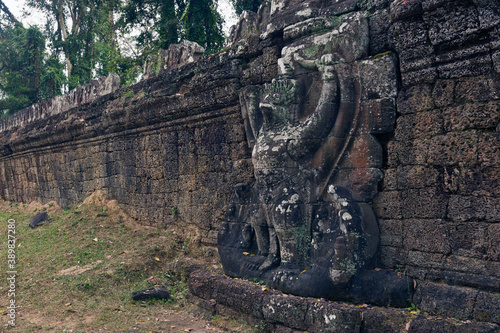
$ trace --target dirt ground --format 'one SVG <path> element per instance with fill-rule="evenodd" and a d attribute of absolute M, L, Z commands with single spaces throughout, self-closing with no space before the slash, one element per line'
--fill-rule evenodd
<path fill-rule="evenodd" d="M 0 233 L 1 239 L 0 257 L 7 258 L 7 224 L 9 219 L 16 219 L 16 248 L 17 272 L 15 286 L 16 315 L 15 326 L 9 325 L 9 311 L 7 307 L 13 297 L 9 297 L 9 286 L 6 271 L 0 273 L 0 307 L 0 332 L 198 332 L 252 332 L 248 325 L 233 318 L 213 317 L 207 315 L 184 298 L 188 292 L 187 281 L 190 267 L 197 265 L 219 272 L 221 268 L 217 258 L 215 249 L 201 244 L 199 230 L 181 222 L 167 230 L 139 225 L 122 211 L 116 201 L 106 200 L 101 192 L 96 192 L 80 205 L 69 209 L 63 209 L 54 202 L 44 204 L 0 202 Z M 168 300 L 154 300 L 138 302 L 131 299 L 131 292 L 150 287 L 154 285 L 165 285 L 172 297 Z M 48 222 L 34 229 L 28 227 L 29 220 L 39 211 L 46 211 L 50 218 Z"/>

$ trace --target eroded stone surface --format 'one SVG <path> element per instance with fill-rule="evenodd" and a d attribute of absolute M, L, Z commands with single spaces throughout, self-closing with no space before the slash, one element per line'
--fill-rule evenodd
<path fill-rule="evenodd" d="M 396 96 L 396 78 L 393 56 L 389 54 L 376 58 L 368 58 L 369 37 L 367 20 L 363 11 L 334 17 L 331 21 L 310 21 L 285 28 L 289 40 L 313 32 L 316 24 L 333 27 L 329 32 L 303 37 L 285 46 L 278 61 L 279 76 L 269 84 L 245 87 L 240 93 L 240 101 L 253 163 L 256 183 L 236 186 L 234 199 L 219 233 L 219 253 L 226 273 L 232 276 L 262 279 L 281 290 L 299 295 L 345 299 L 348 295 L 348 285 L 352 277 L 371 265 L 378 243 L 378 226 L 371 207 L 365 203 L 374 197 L 381 176 L 382 152 L 377 141 L 370 133 L 391 131 L 390 119 L 394 119 L 393 101 Z M 272 2 L 271 16 L 279 10 L 279 2 Z M 379 112 L 373 112 L 365 105 L 377 108 Z M 317 88 L 309 90 L 308 85 Z"/>

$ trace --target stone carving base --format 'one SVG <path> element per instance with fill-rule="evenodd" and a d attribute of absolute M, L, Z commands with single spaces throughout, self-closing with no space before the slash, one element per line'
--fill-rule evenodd
<path fill-rule="evenodd" d="M 217 314 L 242 318 L 266 332 L 296 332 L 297 330 L 311 332 L 332 332 L 353 333 L 357 332 L 384 333 L 403 332 L 420 333 L 433 331 L 454 332 L 472 332 L 481 333 L 498 332 L 499 326 L 491 323 L 477 322 L 460 322 L 451 319 L 430 317 L 422 314 L 415 314 L 403 309 L 385 308 L 365 305 L 361 306 L 337 302 L 326 301 L 322 299 L 307 298 L 283 294 L 247 281 L 237 280 L 205 271 L 196 271 L 191 274 L 189 281 L 189 293 L 187 299 L 200 307 L 200 311 L 209 316 Z"/>

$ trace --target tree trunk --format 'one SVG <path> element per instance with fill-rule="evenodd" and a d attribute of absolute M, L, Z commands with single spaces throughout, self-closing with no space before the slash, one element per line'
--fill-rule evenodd
<path fill-rule="evenodd" d="M 63 41 L 66 41 L 68 38 L 67 32 L 64 20 L 62 2 L 62 0 L 58 0 L 57 11 L 57 18 Z M 67 65 L 67 70 L 68 74 L 67 75 L 68 79 L 70 78 L 73 65 L 72 64 L 69 58 L 69 52 L 66 46 L 64 49 L 66 65 Z"/>

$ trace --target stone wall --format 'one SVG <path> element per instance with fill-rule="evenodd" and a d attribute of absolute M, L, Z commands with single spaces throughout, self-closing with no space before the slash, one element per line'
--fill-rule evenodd
<path fill-rule="evenodd" d="M 197 225 L 204 231 L 207 242 L 213 242 L 235 184 L 250 182 L 253 172 L 237 93 L 246 86 L 262 84 L 276 78 L 282 48 L 294 40 L 287 26 L 322 15 L 338 16 L 351 11 L 367 10 L 370 30 L 370 56 L 375 57 L 390 50 L 398 56 L 400 77 L 395 132 L 377 135 L 384 149 L 384 177 L 373 205 L 380 227 L 379 266 L 404 272 L 418 281 L 413 303 L 422 310 L 441 315 L 500 323 L 500 166 L 499 113 L 500 91 L 500 3 L 486 0 L 342 0 L 324 12 L 321 1 L 281 0 L 270 6 L 280 20 L 261 35 L 251 33 L 245 41 L 238 41 L 228 50 L 99 98 L 92 102 L 36 121 L 11 123 L 0 132 L 0 197 L 6 200 L 26 202 L 56 200 L 63 206 L 76 204 L 99 188 L 119 202 L 131 216 L 146 224 L 164 227 L 178 218 Z M 297 11 L 305 16 L 279 14 L 279 9 L 307 6 Z M 303 33 L 315 33 L 304 24 Z"/>
<path fill-rule="evenodd" d="M 89 103 L 100 97 L 116 91 L 120 85 L 120 77 L 112 72 L 108 77 L 100 77 L 83 86 L 75 88 L 67 94 L 61 96 L 57 96 L 40 102 L 25 108 L 6 118 L 0 119 L 0 133 L 16 127 L 20 127 L 32 122 L 49 117 L 53 115 L 65 112 L 82 104 Z"/>
<path fill-rule="evenodd" d="M 116 199 L 131 216 L 144 224 L 162 227 L 178 219 L 198 225 L 213 244 L 219 221 L 223 218 L 225 206 L 231 198 L 233 184 L 249 180 L 252 170 L 247 161 L 248 150 L 238 104 L 239 72 L 237 62 L 216 54 L 198 63 L 185 66 L 179 71 L 169 72 L 100 98 L 89 104 L 85 104 L 71 110 L 5 131 L 1 134 L 0 181 L 0 195 L 3 199 L 20 202 L 56 200 L 62 206 L 75 205 L 97 190 L 103 190 L 108 197 Z"/>
<path fill-rule="evenodd" d="M 433 1 L 403 1 L 393 2 L 389 16 L 392 22 L 388 30 L 389 39 L 383 41 L 399 54 L 401 85 L 397 105 L 398 114 L 394 135 L 385 139 L 387 165 L 381 191 L 374 203 L 381 230 L 380 264 L 385 267 L 404 269 L 408 275 L 426 282 L 418 286 L 415 300 L 420 308 L 442 314 L 455 314 L 461 318 L 486 320 L 499 322 L 500 291 L 500 131 L 500 62 L 498 56 L 500 44 L 500 3 L 492 1 Z M 389 14 L 386 10 L 375 11 L 374 21 Z M 438 282 L 455 286 L 445 288 Z"/>

